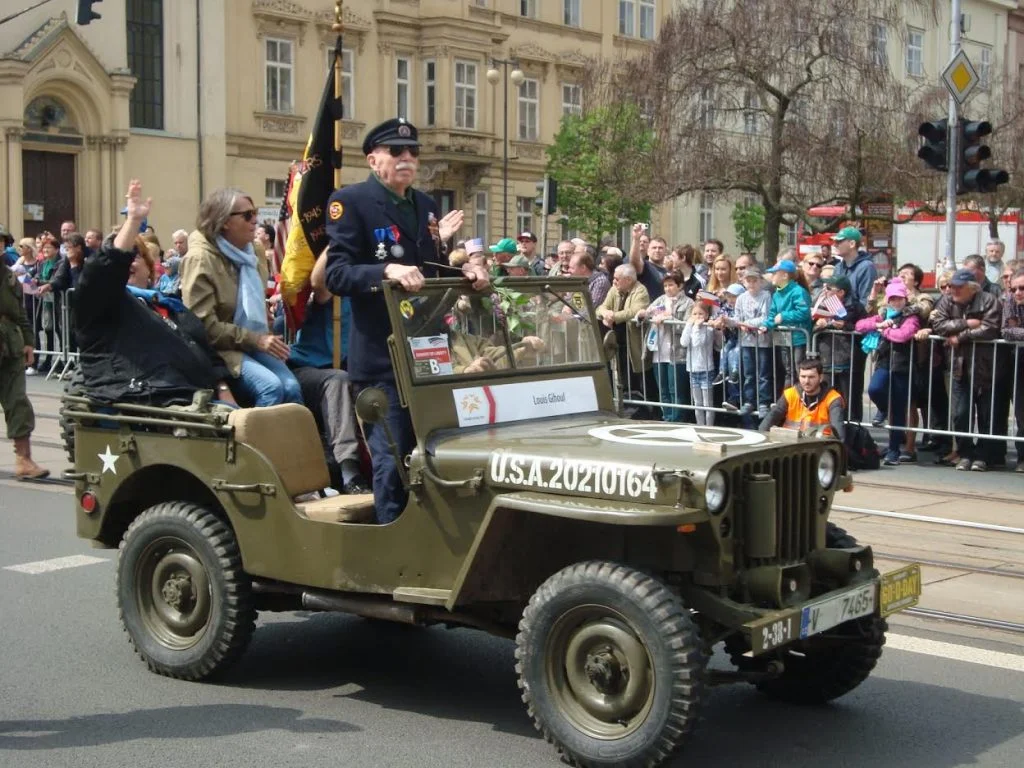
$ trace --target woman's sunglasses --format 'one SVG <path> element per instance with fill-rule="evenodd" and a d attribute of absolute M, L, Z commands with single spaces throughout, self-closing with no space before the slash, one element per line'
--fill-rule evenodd
<path fill-rule="evenodd" d="M 418 157 L 420 152 L 420 146 L 400 145 L 390 145 L 388 148 L 392 157 L 399 158 L 406 150 L 410 153 L 412 157 Z"/>
<path fill-rule="evenodd" d="M 239 216 L 243 217 L 246 222 L 251 222 L 258 216 L 258 212 L 254 209 L 249 209 L 244 211 L 236 211 L 231 213 L 230 216 Z"/>

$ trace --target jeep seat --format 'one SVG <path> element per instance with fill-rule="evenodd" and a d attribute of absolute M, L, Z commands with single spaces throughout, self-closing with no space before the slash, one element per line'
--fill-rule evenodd
<path fill-rule="evenodd" d="M 330 478 L 323 451 L 320 435 L 312 412 L 304 406 L 292 403 L 273 406 L 237 409 L 229 414 L 228 423 L 234 430 L 235 439 L 264 454 L 279 476 L 289 498 L 318 491 L 330 485 Z M 342 495 L 294 504 L 298 510 L 310 519 L 328 522 L 367 522 L 373 519 L 373 494 Z"/>

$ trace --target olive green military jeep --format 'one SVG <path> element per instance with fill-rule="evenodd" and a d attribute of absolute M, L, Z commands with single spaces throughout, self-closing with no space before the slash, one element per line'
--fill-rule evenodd
<path fill-rule="evenodd" d="M 538 728 L 573 763 L 589 766 L 657 766 L 682 744 L 697 718 L 707 687 L 726 682 L 747 681 L 769 696 L 793 702 L 823 702 L 845 694 L 868 677 L 882 651 L 887 614 L 915 603 L 921 574 L 914 566 L 880 577 L 870 551 L 827 522 L 834 494 L 850 484 L 841 443 L 832 438 L 624 419 L 617 415 L 607 357 L 614 352 L 579 280 L 506 279 L 487 294 L 473 294 L 462 280 L 432 280 L 416 295 L 384 287 L 394 333 L 389 343 L 396 380 L 416 431 L 416 449 L 401 462 L 410 500 L 401 517 L 387 525 L 374 524 L 372 496 L 337 496 L 295 501 L 329 484 L 315 421 L 304 407 L 288 405 L 218 414 L 126 405 L 102 410 L 86 396 L 68 397 L 64 413 L 74 424 L 77 533 L 101 547 L 120 547 L 116 588 L 122 622 L 137 652 L 155 673 L 195 680 L 212 676 L 240 656 L 254 630 L 257 610 L 339 611 L 395 622 L 471 627 L 515 639 L 516 668 L 523 698 Z M 369 388 L 356 401 L 363 422 L 380 421 L 388 405 L 381 392 Z M 711 649 L 723 641 L 736 670 L 708 671 Z"/>

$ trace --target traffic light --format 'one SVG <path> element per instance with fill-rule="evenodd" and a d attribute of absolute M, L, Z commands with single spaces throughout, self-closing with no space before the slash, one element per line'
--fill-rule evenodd
<path fill-rule="evenodd" d="M 543 214 L 548 215 L 553 214 L 557 209 L 557 183 L 555 179 L 550 176 L 545 176 L 544 180 L 536 183 L 536 187 L 538 194 L 535 200 L 535 206 L 541 210 Z"/>
<path fill-rule="evenodd" d="M 948 120 L 944 119 L 921 123 L 919 127 L 918 134 L 926 140 L 919 149 L 917 154 L 919 158 L 923 159 L 929 167 L 942 172 L 948 171 L 948 146 L 947 142 L 948 128 Z"/>
<path fill-rule="evenodd" d="M 93 21 L 101 18 L 100 14 L 93 10 L 93 6 L 101 0 L 79 0 L 77 14 L 77 25 L 88 25 Z"/>
<path fill-rule="evenodd" d="M 958 169 L 958 192 L 975 191 L 985 193 L 995 191 L 999 185 L 1007 183 L 1009 179 L 1008 174 L 1005 170 L 980 168 L 981 163 L 991 157 L 991 149 L 986 145 L 981 143 L 984 138 L 992 133 L 992 124 L 987 121 L 969 121 L 963 118 L 959 122 L 959 139 L 960 161 Z"/>

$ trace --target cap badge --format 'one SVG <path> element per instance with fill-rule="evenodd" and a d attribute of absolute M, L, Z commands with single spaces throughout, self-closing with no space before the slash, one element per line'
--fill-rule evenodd
<path fill-rule="evenodd" d="M 411 135 L 411 131 L 409 127 L 404 124 L 400 124 L 397 129 L 398 135 L 403 138 L 409 138 Z"/>

